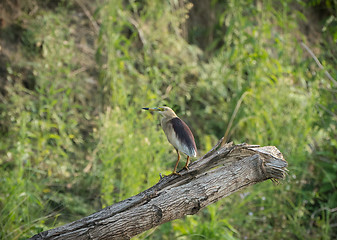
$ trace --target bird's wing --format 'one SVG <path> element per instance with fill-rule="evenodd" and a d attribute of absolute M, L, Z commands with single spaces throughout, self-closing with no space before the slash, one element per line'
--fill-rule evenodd
<path fill-rule="evenodd" d="M 193 134 L 185 122 L 180 119 L 180 118 L 176 117 L 169 120 L 169 125 L 170 123 L 174 131 L 174 135 L 172 139 L 169 139 L 169 141 L 173 140 L 176 143 L 170 142 L 181 151 L 190 156 L 196 157 L 197 153 L 197 150 Z"/>

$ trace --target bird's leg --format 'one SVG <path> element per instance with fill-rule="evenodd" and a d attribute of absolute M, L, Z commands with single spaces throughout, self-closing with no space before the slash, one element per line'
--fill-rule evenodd
<path fill-rule="evenodd" d="M 190 162 L 189 156 L 187 156 L 187 160 L 185 166 L 183 168 L 187 170 L 189 170 L 188 166 L 189 164 L 189 160 Z"/>
<path fill-rule="evenodd" d="M 178 157 L 177 161 L 175 165 L 175 167 L 172 173 L 170 174 L 173 175 L 180 175 L 180 174 L 176 172 L 177 167 L 180 159 L 180 155 L 178 150 L 176 148 L 176 150 Z"/>

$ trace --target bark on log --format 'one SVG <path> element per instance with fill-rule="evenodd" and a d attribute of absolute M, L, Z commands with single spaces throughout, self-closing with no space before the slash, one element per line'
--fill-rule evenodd
<path fill-rule="evenodd" d="M 134 196 L 113 205 L 107 207 L 89 216 L 71 223 L 35 235 L 31 239 L 100 239 L 128 239 L 142 232 L 169 221 L 188 215 L 196 214 L 199 210 L 241 189 L 253 184 L 270 179 L 276 180 L 285 178 L 287 163 L 279 150 L 273 146 L 262 147 L 254 145 L 243 144 L 235 145 L 230 143 L 220 148 L 221 139 L 218 144 L 204 156 L 191 164 L 188 171 L 184 170 L 180 171 L 181 177 L 176 175 L 163 177 L 156 185 Z"/>

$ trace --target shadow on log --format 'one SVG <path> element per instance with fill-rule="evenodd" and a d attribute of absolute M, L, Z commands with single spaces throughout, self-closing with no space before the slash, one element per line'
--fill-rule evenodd
<path fill-rule="evenodd" d="M 234 145 L 230 143 L 220 147 L 222 138 L 217 145 L 201 158 L 191 164 L 188 171 L 184 170 L 180 171 L 181 177 L 176 175 L 163 177 L 156 185 L 134 196 L 113 205 L 107 207 L 89 216 L 71 223 L 35 235 L 30 239 L 128 239 L 147 230 L 172 220 L 195 214 L 201 209 L 233 193 L 250 185 L 270 179 L 276 181 L 285 177 L 287 163 L 278 149 L 273 146 L 263 147 L 245 144 Z"/>

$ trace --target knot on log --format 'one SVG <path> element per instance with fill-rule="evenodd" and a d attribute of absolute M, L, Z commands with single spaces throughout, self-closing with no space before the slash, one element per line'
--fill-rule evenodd
<path fill-rule="evenodd" d="M 269 179 L 276 182 L 285 177 L 287 164 L 279 150 L 273 146 L 261 147 L 256 145 L 242 144 L 236 145 L 229 143 L 220 148 L 222 138 L 211 150 L 198 160 L 190 164 L 189 170 L 180 170 L 181 176 L 172 175 L 161 178 L 158 183 L 146 190 L 134 196 L 99 211 L 87 217 L 60 227 L 43 232 L 32 237 L 32 239 L 128 239 L 144 231 L 169 221 L 196 213 L 201 209 L 233 193 L 250 185 Z"/>

